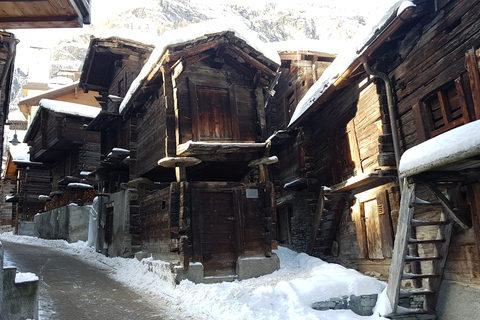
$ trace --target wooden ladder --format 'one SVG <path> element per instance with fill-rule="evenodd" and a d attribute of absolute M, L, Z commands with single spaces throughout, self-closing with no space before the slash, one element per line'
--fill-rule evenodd
<path fill-rule="evenodd" d="M 322 187 L 319 194 L 317 202 L 314 203 L 315 207 L 315 213 L 313 220 L 309 242 L 307 248 L 307 254 L 312 255 L 314 252 L 324 254 L 331 254 L 332 245 L 341 217 L 346 202 L 342 195 L 331 195 L 324 191 L 324 187 Z"/>
<path fill-rule="evenodd" d="M 452 231 L 453 221 L 458 223 L 464 228 L 468 227 L 458 216 L 456 205 L 460 183 L 448 181 L 430 180 L 416 180 L 410 177 L 409 181 L 405 180 L 402 193 L 397 231 L 387 289 L 387 293 L 392 309 L 392 315 L 399 313 L 398 307 L 400 298 L 418 295 L 424 296 L 423 309 L 402 310 L 402 312 L 421 313 L 434 313 L 438 297 Z M 429 202 L 419 199 L 418 192 L 423 187 L 423 192 L 430 193 L 434 200 Z M 402 280 L 404 285 L 410 282 L 410 287 L 402 290 Z"/>

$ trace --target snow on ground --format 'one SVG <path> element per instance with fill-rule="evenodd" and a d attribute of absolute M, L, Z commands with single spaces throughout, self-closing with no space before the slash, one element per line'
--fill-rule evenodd
<path fill-rule="evenodd" d="M 61 240 L 47 240 L 24 236 L 17 236 L 10 233 L 0 235 L 1 240 L 47 247 L 60 250 L 104 270 L 113 278 L 143 295 L 147 294 L 168 302 L 168 307 L 179 313 L 199 319 L 236 319 L 240 320 L 255 319 L 327 319 L 331 320 L 344 319 L 386 319 L 376 315 L 365 317 L 359 316 L 348 310 L 339 310 L 317 311 L 310 307 L 312 303 L 346 295 L 356 295 L 378 293 L 384 291 L 386 284 L 375 279 L 335 264 L 331 264 L 303 253 L 297 253 L 281 246 L 276 252 L 280 259 L 281 265 L 280 270 L 269 275 L 245 280 L 215 284 L 195 284 L 186 280 L 175 286 L 168 264 L 148 258 L 142 260 L 119 258 L 108 258 L 98 253 L 81 241 L 71 244 Z M 382 302 L 377 303 L 376 313 L 385 311 L 385 301 L 381 298 Z"/>

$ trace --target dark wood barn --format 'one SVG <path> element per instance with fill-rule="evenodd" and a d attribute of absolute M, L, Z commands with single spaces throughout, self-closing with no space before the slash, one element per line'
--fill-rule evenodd
<path fill-rule="evenodd" d="M 68 184 L 72 182 L 81 182 L 94 183 L 93 179 L 86 181 L 87 177 L 80 174 L 84 172 L 93 172 L 100 164 L 100 135 L 95 132 L 84 130 L 88 123 L 99 113 L 100 109 L 96 107 L 44 99 L 40 103 L 36 113 L 28 129 L 24 140 L 30 147 L 30 161 L 38 164 L 38 177 L 35 181 L 31 172 L 33 168 L 26 163 L 25 181 L 20 182 L 20 192 L 19 197 L 36 198 L 36 202 L 42 203 L 42 207 L 33 212 L 31 207 L 22 209 L 31 215 L 45 209 L 45 200 L 40 200 L 38 196 L 43 195 L 49 196 L 52 191 L 53 199 L 46 209 L 52 209 L 51 204 L 55 203 L 55 208 L 83 198 L 78 195 L 71 197 L 67 194 L 72 192 L 65 190 Z M 89 196 L 85 202 L 92 202 L 93 197 Z M 39 183 L 35 188 L 35 182 Z M 22 192 L 22 188 L 27 188 Z"/>
<path fill-rule="evenodd" d="M 403 200 L 412 194 L 402 195 L 398 169 L 402 154 L 412 147 L 459 126 L 478 119 L 476 104 L 478 92 L 478 63 L 479 27 L 477 21 L 479 1 L 413 1 L 415 6 L 398 9 L 398 3 L 373 31 L 370 39 L 356 47 L 350 55 L 341 55 L 325 72 L 298 105 L 286 131 L 279 131 L 272 139 L 272 153 L 278 156 L 280 162 L 271 169 L 277 188 L 277 215 L 286 217 L 286 223 L 279 222 L 279 241 L 289 243 L 297 249 L 346 265 L 387 280 L 390 266 L 406 265 L 397 269 L 399 278 L 388 280 L 395 313 L 399 297 L 406 296 L 399 303 L 409 306 L 413 296 L 424 297 L 424 312 L 433 312 L 436 306 L 438 314 L 454 320 L 455 308 L 448 309 L 444 303 L 436 305 L 437 299 L 455 299 L 451 292 L 460 284 L 474 288 L 467 294 L 477 294 L 479 261 L 476 219 L 479 175 L 475 163 L 450 168 L 449 178 L 443 173 L 422 174 L 423 179 L 409 177 L 408 181 L 417 183 L 416 196 L 434 203 L 437 211 L 424 209 L 412 220 L 402 220 L 405 215 Z M 399 294 L 399 287 L 412 290 Z M 394 233 L 408 230 L 408 236 Z M 409 183 L 402 189 L 411 190 Z"/>
<path fill-rule="evenodd" d="M 124 98 L 116 101 L 117 115 L 113 108 L 106 119 L 123 130 L 107 138 L 114 151 L 110 157 L 112 162 L 123 163 L 125 176 L 118 178 L 119 184 L 110 183 L 106 191 L 137 188 L 139 198 L 130 202 L 128 227 L 132 240 L 132 252 L 140 251 L 179 265 L 178 278 L 187 278 L 199 282 L 207 281 L 210 276 L 222 279 L 244 278 L 275 270 L 278 266 L 278 259 L 272 252 L 272 197 L 274 191 L 268 177 L 266 165 L 277 160 L 268 156 L 265 105 L 271 95 L 277 75 L 278 64 L 231 31 L 200 35 L 197 29 L 194 33 L 200 36 L 180 43 L 176 42 L 156 50 L 126 94 L 120 94 Z M 103 112 L 89 125 L 91 129 L 102 130 L 102 145 L 105 131 L 110 130 L 101 117 L 108 114 Z M 103 166 L 100 170 L 100 183 L 106 183 L 105 178 L 119 168 Z M 257 268 L 250 267 L 248 257 L 259 257 Z M 113 219 L 122 214 L 114 211 Z M 111 83 L 110 91 L 115 89 Z"/>

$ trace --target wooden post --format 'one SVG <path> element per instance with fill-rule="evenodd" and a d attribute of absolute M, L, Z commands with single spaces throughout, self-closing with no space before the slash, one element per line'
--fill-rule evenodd
<path fill-rule="evenodd" d="M 186 167 L 194 166 L 202 162 L 200 159 L 192 157 L 167 157 L 159 160 L 158 165 L 169 168 L 175 168 L 175 171 L 177 182 L 187 181 L 186 174 Z"/>
<path fill-rule="evenodd" d="M 268 171 L 267 169 L 267 165 L 271 164 L 276 163 L 278 162 L 278 158 L 275 156 L 271 156 L 273 157 L 265 157 L 258 159 L 250 161 L 251 162 L 247 165 L 250 167 L 258 166 L 259 172 L 259 182 L 261 183 L 265 183 L 269 181 Z"/>
<path fill-rule="evenodd" d="M 480 119 L 480 77 L 479 73 L 478 64 L 474 47 L 466 52 L 465 57 L 465 62 L 469 77 L 472 94 L 473 101 L 476 119 Z"/>

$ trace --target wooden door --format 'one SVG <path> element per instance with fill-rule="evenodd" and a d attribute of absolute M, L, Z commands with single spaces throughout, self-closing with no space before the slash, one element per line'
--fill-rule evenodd
<path fill-rule="evenodd" d="M 212 276 L 236 275 L 236 264 L 237 258 L 235 232 L 235 222 L 234 197 L 233 192 L 211 192 L 198 190 L 192 193 L 194 213 L 194 222 L 195 226 L 194 235 L 194 248 L 196 260 L 201 260 L 204 267 L 204 273 L 205 277 Z"/>
<path fill-rule="evenodd" d="M 378 207 L 377 200 L 373 199 L 363 203 L 363 211 L 365 219 L 366 236 L 367 240 L 368 258 L 371 259 L 383 259 L 384 257 L 382 251 L 382 238 L 380 230 L 380 225 L 378 213 Z"/>
<path fill-rule="evenodd" d="M 235 88 L 233 84 L 227 88 L 223 88 L 197 85 L 190 79 L 188 79 L 192 118 L 192 133 L 195 141 L 238 141 L 240 137 L 238 113 L 236 102 Z"/>

